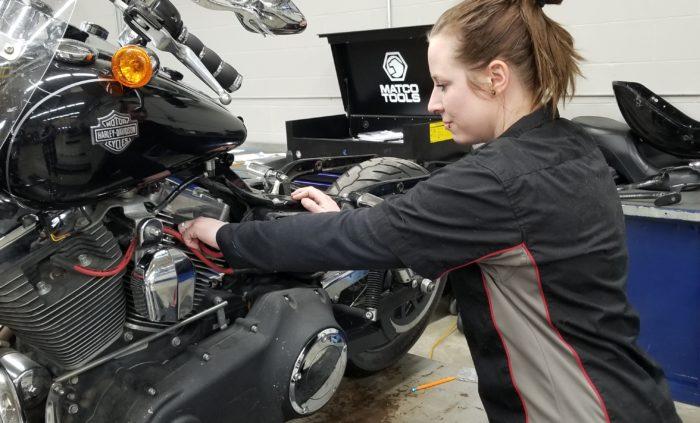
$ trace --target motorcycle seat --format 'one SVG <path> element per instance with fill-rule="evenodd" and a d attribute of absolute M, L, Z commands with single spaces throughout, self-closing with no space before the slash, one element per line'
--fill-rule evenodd
<path fill-rule="evenodd" d="M 629 127 L 646 142 L 661 151 L 680 157 L 691 159 L 700 159 L 700 122 L 691 118 L 641 84 L 633 82 L 615 81 L 612 86 L 621 112 Z"/>
<path fill-rule="evenodd" d="M 623 123 L 605 117 L 583 116 L 574 118 L 573 121 L 579 125 L 592 136 L 607 162 L 617 173 L 624 183 L 630 183 L 642 181 L 657 174 L 660 170 L 642 157 L 636 145 L 634 135 L 628 126 Z"/>

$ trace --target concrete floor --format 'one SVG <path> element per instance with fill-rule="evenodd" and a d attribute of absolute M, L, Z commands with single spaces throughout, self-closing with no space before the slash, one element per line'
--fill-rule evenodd
<path fill-rule="evenodd" d="M 431 349 L 435 342 L 455 325 L 457 317 L 449 314 L 449 299 L 446 295 L 441 302 L 425 332 L 409 352 L 418 356 L 429 358 Z M 432 360 L 457 368 L 468 373 L 474 366 L 465 337 L 460 331 L 454 330 L 433 352 Z M 684 423 L 700 423 L 700 408 L 686 404 L 676 402 L 676 410 Z"/>
<path fill-rule="evenodd" d="M 457 368 L 414 355 L 408 354 L 398 363 L 377 374 L 365 377 L 344 378 L 338 390 L 329 403 L 317 413 L 305 418 L 293 420 L 289 423 L 423 423 L 427 422 L 442 423 L 489 423 L 477 391 L 478 387 L 474 381 L 457 379 L 439 385 L 429 389 L 413 392 L 411 388 L 429 382 L 457 375 Z"/>

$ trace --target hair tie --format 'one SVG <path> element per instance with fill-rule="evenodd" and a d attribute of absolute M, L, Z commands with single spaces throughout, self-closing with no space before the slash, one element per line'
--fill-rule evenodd
<path fill-rule="evenodd" d="M 540 8 L 542 8 L 547 4 L 545 0 L 537 0 L 537 3 Z"/>

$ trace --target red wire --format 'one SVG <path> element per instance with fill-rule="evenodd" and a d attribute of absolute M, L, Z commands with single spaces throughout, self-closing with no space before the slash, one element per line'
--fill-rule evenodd
<path fill-rule="evenodd" d="M 200 241 L 199 244 L 200 249 L 208 256 L 214 258 L 222 258 L 224 257 L 223 253 L 209 249 L 205 244 Z"/>
<path fill-rule="evenodd" d="M 124 270 L 133 256 L 135 251 L 136 243 L 136 239 L 134 238 L 129 245 L 121 261 L 114 267 L 110 269 L 100 270 L 84 267 L 77 265 L 73 266 L 73 270 L 79 273 L 90 276 L 99 277 L 106 277 L 113 276 L 119 273 Z"/>
<path fill-rule="evenodd" d="M 89 268 L 78 265 L 73 265 L 73 270 L 82 274 L 95 277 L 106 277 L 113 276 L 124 270 L 133 256 L 136 246 L 136 238 L 134 238 L 129 245 L 121 261 L 114 267 L 110 269 L 101 270 Z M 206 265 L 215 271 L 226 274 L 233 274 L 233 269 L 220 267 L 202 254 L 202 251 L 211 257 L 216 258 L 222 258 L 223 254 L 207 248 L 200 240 L 199 245 L 201 251 L 193 248 L 188 248 Z M 184 244 L 183 236 L 178 231 L 168 227 L 164 227 L 164 232 L 172 236 Z"/>
<path fill-rule="evenodd" d="M 213 254 L 221 254 L 221 258 L 224 256 L 220 253 L 217 253 L 205 247 L 203 243 L 202 244 L 200 240 L 199 244 L 200 250 L 188 247 L 199 259 L 209 267 L 216 271 L 220 273 L 228 274 L 232 274 L 234 273 L 233 269 L 229 268 L 223 268 L 214 263 L 202 254 L 203 251 L 213 257 L 217 257 Z M 165 226 L 164 228 L 164 232 L 172 236 L 182 243 L 184 244 L 183 238 L 179 231 Z"/>

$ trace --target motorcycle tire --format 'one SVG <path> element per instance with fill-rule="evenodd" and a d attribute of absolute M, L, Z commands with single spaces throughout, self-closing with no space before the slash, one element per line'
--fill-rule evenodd
<path fill-rule="evenodd" d="M 414 323 L 412 327 L 405 332 L 397 333 L 395 337 L 377 348 L 353 353 L 349 356 L 346 374 L 353 376 L 363 376 L 378 372 L 394 364 L 408 352 L 422 334 L 429 322 L 430 318 L 440 299 L 445 285 L 445 278 L 437 281 L 433 293 L 429 294 L 429 303 L 422 306 L 428 310 L 417 314 L 419 321 Z M 341 175 L 326 192 L 332 195 L 339 195 L 358 190 L 368 185 L 384 181 L 402 178 L 409 178 L 430 174 L 427 170 L 421 166 L 408 160 L 388 157 L 380 157 L 363 162 L 349 169 L 345 174 Z M 381 327 L 377 323 L 376 330 L 381 331 Z"/>
<path fill-rule="evenodd" d="M 408 160 L 389 157 L 381 157 L 368 160 L 358 164 L 349 169 L 342 175 L 327 189 L 326 193 L 330 195 L 340 195 L 361 189 L 369 185 L 380 182 L 385 181 L 403 178 L 409 178 L 427 175 L 431 173 L 421 166 Z"/>

